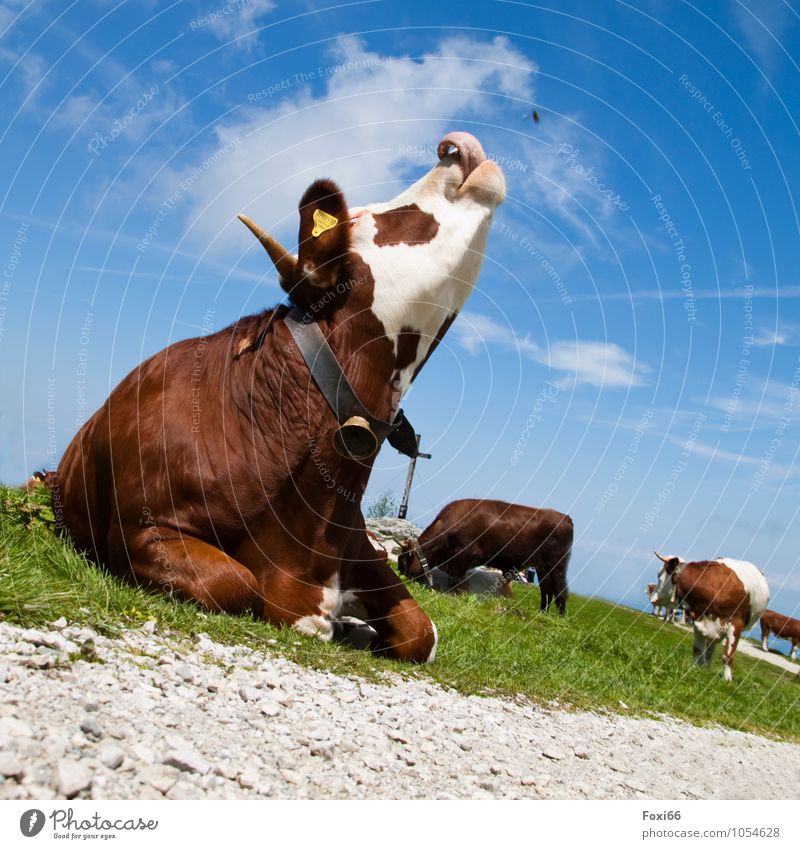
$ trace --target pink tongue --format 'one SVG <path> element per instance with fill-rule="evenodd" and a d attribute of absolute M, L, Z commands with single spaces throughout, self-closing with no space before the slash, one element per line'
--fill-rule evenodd
<path fill-rule="evenodd" d="M 469 133 L 463 132 L 449 132 L 440 142 L 437 149 L 437 153 L 440 160 L 450 153 L 450 148 L 455 147 L 460 160 L 464 180 L 487 158 L 479 141 Z"/>

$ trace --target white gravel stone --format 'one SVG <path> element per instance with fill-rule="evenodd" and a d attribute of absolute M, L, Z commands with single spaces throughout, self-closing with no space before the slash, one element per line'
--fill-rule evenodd
<path fill-rule="evenodd" d="M 14 678 L 13 685 L 0 687 L 0 799 L 41 799 L 90 794 L 93 799 L 418 798 L 671 798 L 793 798 L 800 783 L 800 747 L 732 730 L 694 727 L 667 716 L 664 721 L 565 710 L 559 705 L 533 706 L 522 700 L 464 696 L 431 683 L 421 671 L 401 677 L 387 670 L 380 682 L 368 682 L 301 667 L 286 659 L 244 647 L 219 645 L 205 635 L 190 645 L 167 634 L 136 629 L 117 641 L 103 638 L 88 629 L 67 625 L 60 633 L 70 640 L 94 643 L 105 664 L 75 660 L 45 670 L 23 668 L 19 663 L 34 656 L 38 647 L 22 638 L 23 630 L 0 621 L 0 662 Z M 781 782 L 753 783 L 753 774 L 781 774 Z M 142 657 L 158 659 L 143 668 Z"/>
<path fill-rule="evenodd" d="M 99 750 L 98 756 L 101 763 L 110 769 L 115 770 L 121 766 L 125 758 L 125 754 L 122 748 L 116 744 L 110 742 L 102 745 Z"/>
<path fill-rule="evenodd" d="M 182 771 L 204 775 L 211 769 L 211 764 L 201 755 L 192 749 L 188 748 L 182 748 L 169 751 L 162 762 L 168 766 L 172 766 Z"/>
<path fill-rule="evenodd" d="M 0 752 L 0 775 L 8 778 L 21 779 L 25 774 L 25 769 L 20 759 L 15 754 L 8 752 Z"/>
<path fill-rule="evenodd" d="M 92 781 L 93 774 L 91 770 L 79 762 L 69 759 L 62 759 L 57 763 L 56 774 L 58 794 L 66 798 L 72 798 L 89 787 Z"/>

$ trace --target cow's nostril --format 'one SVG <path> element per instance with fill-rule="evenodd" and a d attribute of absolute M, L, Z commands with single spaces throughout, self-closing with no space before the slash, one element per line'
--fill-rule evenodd
<path fill-rule="evenodd" d="M 463 132 L 450 132 L 440 142 L 437 148 L 437 153 L 440 160 L 446 156 L 455 153 L 459 158 L 463 174 L 463 179 L 466 180 L 469 176 L 487 157 L 479 141 L 469 133 Z"/>

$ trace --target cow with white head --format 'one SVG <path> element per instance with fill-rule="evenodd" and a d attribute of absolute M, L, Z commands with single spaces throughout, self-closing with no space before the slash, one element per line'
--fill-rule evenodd
<path fill-rule="evenodd" d="M 656 590 L 651 596 L 651 603 L 663 606 L 682 606 L 693 621 L 695 662 L 702 667 L 711 663 L 715 646 L 724 638 L 724 677 L 727 682 L 732 680 L 733 659 L 741 633 L 758 621 L 766 608 L 769 598 L 769 589 L 762 572 L 752 563 L 728 558 L 691 562 L 687 562 L 675 555 L 665 557 L 655 552 L 664 565 L 659 572 Z"/>
<path fill-rule="evenodd" d="M 269 253 L 292 303 L 249 316 L 210 336 L 174 343 L 133 370 L 74 438 L 47 484 L 53 491 L 57 518 L 78 545 L 114 573 L 227 612 L 252 611 L 256 616 L 329 640 L 339 615 L 354 614 L 368 621 L 376 633 L 373 648 L 392 657 L 420 661 L 433 660 L 436 648 L 436 628 L 369 542 L 360 506 L 378 444 L 400 421 L 398 402 L 459 312 L 478 279 L 492 214 L 506 193 L 502 173 L 469 133 L 450 133 L 439 144 L 439 164 L 392 201 L 350 210 L 340 189 L 328 179 L 314 182 L 299 201 L 299 247 L 296 257 L 246 217 L 242 218 Z M 350 452 L 343 431 L 363 426 L 344 423 L 302 347 L 296 327 L 312 328 L 364 412 L 363 425 L 379 432 L 370 451 Z"/>

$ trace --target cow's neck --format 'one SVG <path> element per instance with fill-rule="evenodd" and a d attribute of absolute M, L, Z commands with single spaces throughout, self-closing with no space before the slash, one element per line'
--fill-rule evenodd
<path fill-rule="evenodd" d="M 441 257 L 436 275 L 424 278 L 420 269 L 434 264 L 422 247 L 415 247 L 422 265 L 411 275 L 402 279 L 392 278 L 385 267 L 389 254 L 367 255 L 377 265 L 378 275 L 355 250 L 346 283 L 347 291 L 319 321 L 355 391 L 373 414 L 387 419 L 397 407 L 421 368 L 461 310 L 477 279 L 485 246 L 486 232 L 480 230 L 466 252 L 467 260 L 455 261 L 451 266 Z"/>

